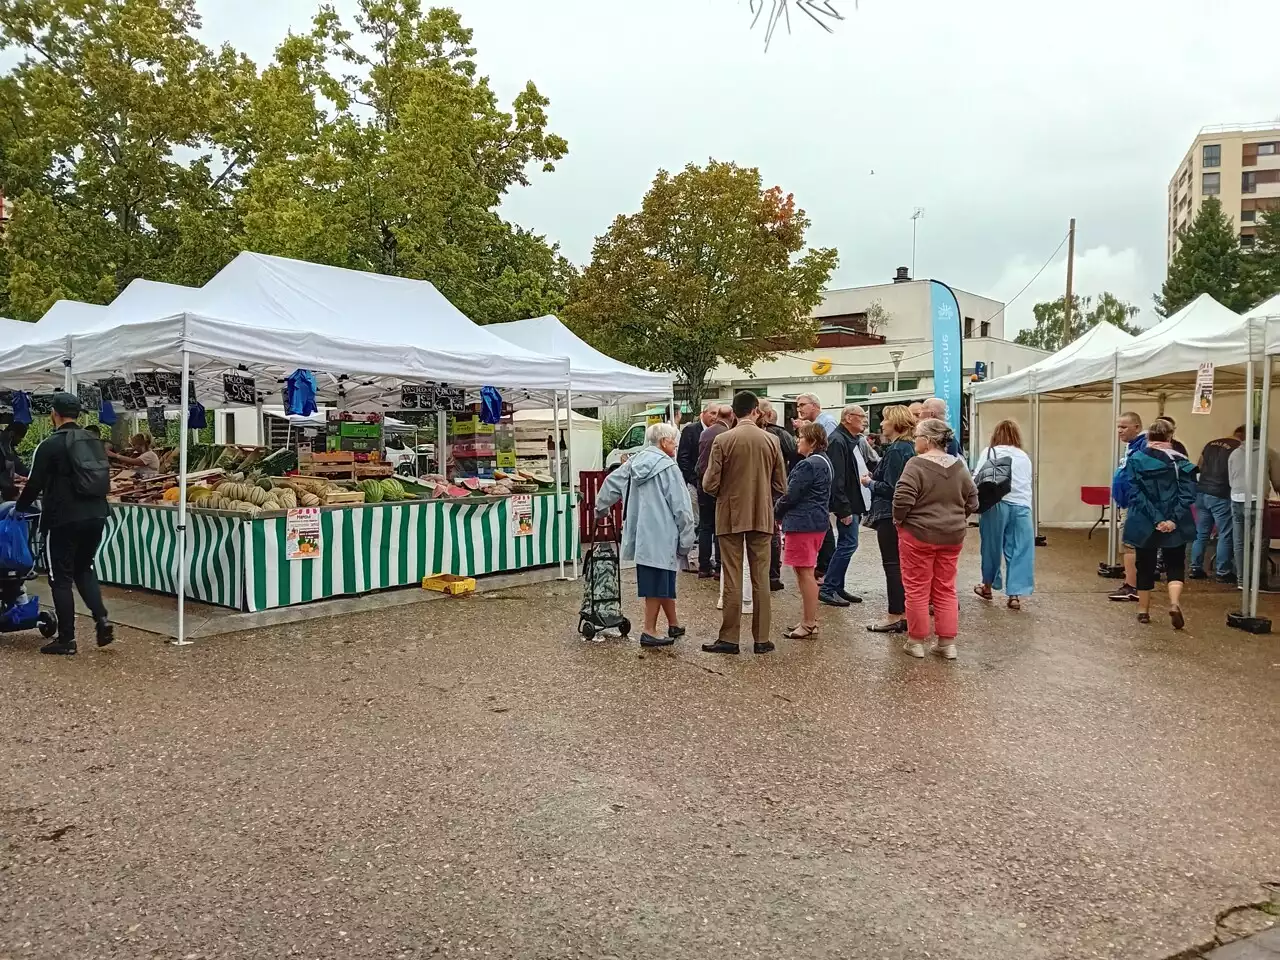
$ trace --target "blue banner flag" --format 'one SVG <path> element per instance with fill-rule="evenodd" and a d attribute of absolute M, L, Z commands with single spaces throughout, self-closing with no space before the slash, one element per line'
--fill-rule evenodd
<path fill-rule="evenodd" d="M 961 353 L 962 337 L 959 304 L 951 289 L 938 281 L 930 281 L 934 379 L 934 394 L 946 403 L 948 423 L 959 441 L 961 431 L 961 419 L 963 398 L 962 385 L 963 366 Z"/>

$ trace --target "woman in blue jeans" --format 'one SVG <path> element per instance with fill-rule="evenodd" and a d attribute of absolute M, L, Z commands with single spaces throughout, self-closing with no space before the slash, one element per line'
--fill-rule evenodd
<path fill-rule="evenodd" d="M 974 587 L 975 594 L 989 602 L 993 597 L 993 590 L 1004 590 L 1009 610 L 1019 610 L 1022 598 L 1032 595 L 1034 587 L 1034 525 L 1032 516 L 1033 470 L 1030 458 L 1022 448 L 1020 429 L 1014 420 L 1003 420 L 995 426 L 989 447 L 981 452 L 974 470 L 975 476 L 986 461 L 1008 457 L 1011 461 L 1011 488 L 1004 498 L 980 516 L 982 584 Z M 1002 559 L 1005 570 L 1002 582 Z"/>

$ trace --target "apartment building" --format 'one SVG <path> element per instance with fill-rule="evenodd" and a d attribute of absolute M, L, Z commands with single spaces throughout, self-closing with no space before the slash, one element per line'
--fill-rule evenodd
<path fill-rule="evenodd" d="M 1167 257 L 1171 261 L 1178 248 L 1180 232 L 1190 226 L 1205 197 L 1216 196 L 1233 222 L 1242 247 L 1249 248 L 1254 242 L 1255 224 L 1265 211 L 1280 207 L 1280 121 L 1266 123 L 1204 127 L 1198 134 L 1170 182 L 1168 192 Z"/>
<path fill-rule="evenodd" d="M 779 351 L 757 362 L 749 372 L 724 363 L 709 376 L 712 393 L 726 398 L 745 388 L 772 399 L 791 399 L 803 391 L 816 394 L 824 408 L 834 409 L 893 389 L 933 393 L 932 313 L 929 281 L 911 281 L 906 268 L 900 268 L 891 283 L 825 291 L 813 314 L 821 323 L 815 346 L 801 351 Z M 1004 303 L 957 289 L 962 325 L 962 367 L 966 380 L 980 363 L 988 378 L 1004 375 L 1042 359 L 1046 352 L 1006 340 Z"/>

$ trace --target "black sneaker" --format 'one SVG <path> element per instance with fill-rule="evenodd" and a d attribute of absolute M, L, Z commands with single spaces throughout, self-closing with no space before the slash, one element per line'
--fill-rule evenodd
<path fill-rule="evenodd" d="M 668 637 L 673 640 L 683 638 L 687 632 L 685 627 L 681 626 L 669 626 L 667 633 Z"/>
<path fill-rule="evenodd" d="M 1207 579 L 1207 574 L 1202 570 L 1194 570 L 1194 569 L 1189 572 L 1189 579 L 1194 580 L 1203 580 Z"/>
<path fill-rule="evenodd" d="M 642 633 L 639 642 L 642 647 L 662 647 L 672 645 L 675 641 L 673 637 L 655 637 L 646 633 Z"/>
<path fill-rule="evenodd" d="M 819 595 L 819 601 L 825 605 L 842 608 L 850 606 L 850 602 L 842 597 L 833 592 L 822 591 Z"/>
<path fill-rule="evenodd" d="M 784 583 L 780 580 L 776 579 L 770 581 L 770 591 L 780 591 L 785 588 Z"/>
<path fill-rule="evenodd" d="M 772 641 L 754 642 L 754 654 L 767 654 L 775 651 L 776 647 Z"/>
<path fill-rule="evenodd" d="M 104 647 L 111 644 L 114 640 L 114 632 L 112 624 L 106 620 L 96 623 L 96 641 L 98 647 Z"/>
<path fill-rule="evenodd" d="M 1125 584 L 1109 595 L 1108 599 L 1117 602 L 1138 601 L 1137 591 L 1135 587 Z"/>
<path fill-rule="evenodd" d="M 1220 574 L 1215 577 L 1215 581 L 1220 584 L 1229 585 L 1235 585 L 1237 582 L 1237 577 L 1235 573 L 1230 573 L 1226 574 Z"/>
<path fill-rule="evenodd" d="M 860 604 L 863 602 L 860 596 L 850 593 L 843 589 L 839 589 L 835 592 L 842 598 L 851 604 Z"/>
<path fill-rule="evenodd" d="M 39 651 L 43 654 L 50 655 L 75 656 L 77 652 L 77 643 L 73 640 L 69 641 L 55 640 L 41 647 Z"/>

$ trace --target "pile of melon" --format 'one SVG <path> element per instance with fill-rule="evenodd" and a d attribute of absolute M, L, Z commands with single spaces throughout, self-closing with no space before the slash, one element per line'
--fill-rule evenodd
<path fill-rule="evenodd" d="M 402 483 L 394 478 L 379 479 L 366 479 L 360 483 L 359 488 L 364 494 L 366 503 L 395 502 L 410 499 Z"/>
<path fill-rule="evenodd" d="M 242 513 L 255 517 L 265 511 L 277 511 L 305 507 L 315 507 L 324 504 L 330 494 L 338 492 L 343 489 L 324 479 L 299 477 L 277 478 L 262 477 L 255 479 L 229 478 L 213 487 L 193 486 L 187 492 L 193 506 Z"/>

